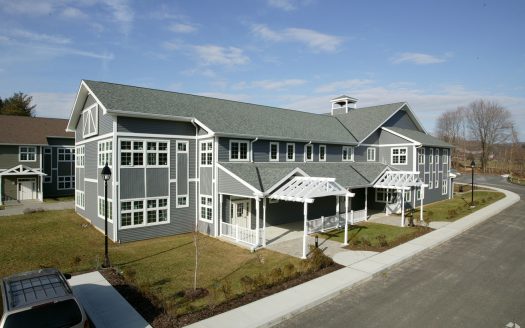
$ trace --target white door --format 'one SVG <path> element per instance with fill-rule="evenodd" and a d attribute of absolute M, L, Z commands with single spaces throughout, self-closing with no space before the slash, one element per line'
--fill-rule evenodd
<path fill-rule="evenodd" d="M 18 199 L 21 200 L 35 199 L 36 187 L 36 183 L 35 179 L 19 179 L 18 182 Z"/>
<path fill-rule="evenodd" d="M 251 217 L 250 204 L 250 200 L 236 200 L 231 202 L 231 219 L 233 224 L 239 226 L 243 228 L 251 229 Z"/>

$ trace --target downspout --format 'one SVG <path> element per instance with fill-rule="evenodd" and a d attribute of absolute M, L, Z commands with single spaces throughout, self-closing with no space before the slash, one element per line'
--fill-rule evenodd
<path fill-rule="evenodd" d="M 307 146 L 312 144 L 312 141 L 309 141 L 305 146 L 303 152 L 303 162 L 306 162 L 306 150 Z M 313 157 L 313 149 L 312 151 L 312 159 Z M 326 154 L 325 155 L 326 157 Z"/>
<path fill-rule="evenodd" d="M 253 162 L 253 145 L 257 140 L 258 142 L 258 137 L 257 137 L 252 141 L 250 143 L 250 162 L 254 163 Z"/>

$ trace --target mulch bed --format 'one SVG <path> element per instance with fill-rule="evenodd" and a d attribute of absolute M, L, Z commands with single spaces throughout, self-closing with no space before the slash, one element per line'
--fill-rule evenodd
<path fill-rule="evenodd" d="M 434 231 L 434 229 L 428 227 L 422 226 L 417 226 L 413 234 L 406 235 L 394 241 L 383 247 L 371 245 L 370 246 L 361 244 L 355 245 L 351 243 L 347 246 L 345 248 L 352 250 L 370 251 L 381 252 L 385 251 L 394 247 L 398 246 L 411 240 L 424 235 L 430 232 Z"/>
<path fill-rule="evenodd" d="M 215 306 L 206 308 L 202 310 L 177 317 L 171 315 L 165 312 L 162 308 L 155 305 L 161 303 L 154 299 L 154 295 L 144 295 L 135 287 L 127 283 L 123 277 L 111 269 L 99 271 L 109 282 L 154 328 L 175 327 L 181 327 L 213 316 L 230 310 L 252 302 L 306 282 L 344 267 L 335 263 L 332 265 L 312 273 L 306 273 L 280 284 L 261 290 L 240 296 Z"/>

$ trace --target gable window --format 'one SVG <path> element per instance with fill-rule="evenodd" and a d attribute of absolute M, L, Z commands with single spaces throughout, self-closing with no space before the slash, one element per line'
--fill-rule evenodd
<path fill-rule="evenodd" d="M 248 161 L 248 141 L 235 141 L 231 140 L 230 143 L 230 160 L 233 161 Z"/>
<path fill-rule="evenodd" d="M 368 148 L 367 149 L 367 161 L 375 161 L 376 159 L 376 148 L 370 147 Z"/>
<path fill-rule="evenodd" d="M 433 164 L 434 150 L 432 149 L 430 149 L 429 158 L 429 164 Z"/>
<path fill-rule="evenodd" d="M 71 162 L 75 161 L 75 158 L 74 149 L 70 148 L 58 148 L 57 151 L 58 161 L 61 162 Z"/>
<path fill-rule="evenodd" d="M 36 147 L 32 146 L 20 146 L 19 149 L 19 161 L 22 162 L 32 162 L 36 161 Z"/>
<path fill-rule="evenodd" d="M 418 164 L 423 165 L 421 164 L 425 164 L 425 150 L 424 148 L 420 148 L 419 150 L 418 148 Z"/>
<path fill-rule="evenodd" d="M 80 168 L 84 167 L 85 163 L 85 146 L 83 145 L 79 146 L 77 146 L 75 150 L 75 154 L 76 162 L 75 160 L 76 167 L 80 167 Z"/>
<path fill-rule="evenodd" d="M 147 163 L 148 166 L 168 166 L 168 143 L 166 142 L 147 141 L 146 145 Z"/>
<path fill-rule="evenodd" d="M 342 160 L 345 161 L 354 161 L 354 147 L 347 146 L 343 146 L 342 149 Z"/>
<path fill-rule="evenodd" d="M 104 197 L 100 196 L 98 196 L 98 217 L 102 219 L 105 219 L 105 202 Z M 112 221 L 112 200 L 110 199 L 108 199 L 108 214 L 107 212 L 108 217 L 108 221 Z"/>
<path fill-rule="evenodd" d="M 407 164 L 407 148 L 405 147 L 398 147 L 396 148 L 392 148 L 391 151 L 391 164 L 394 165 L 403 165 Z"/>
<path fill-rule="evenodd" d="M 448 182 L 445 178 L 445 180 L 442 180 L 442 195 L 443 195 L 447 194 L 448 190 Z"/>
<path fill-rule="evenodd" d="M 58 176 L 57 183 L 57 188 L 58 190 L 73 189 L 75 188 L 75 176 Z"/>
<path fill-rule="evenodd" d="M 99 141 L 98 144 L 98 166 L 99 168 L 104 167 L 107 162 L 108 166 L 112 167 L 112 142 L 111 140 L 107 140 L 105 141 Z"/>
<path fill-rule="evenodd" d="M 209 140 L 211 141 L 202 141 L 200 144 L 200 162 L 201 166 L 211 166 L 213 161 L 213 141 Z"/>
<path fill-rule="evenodd" d="M 86 138 L 98 134 L 98 106 L 99 105 L 95 104 L 84 110 L 82 114 L 83 122 L 82 124 L 83 128 L 83 137 Z"/>
<path fill-rule="evenodd" d="M 200 199 L 200 219 L 203 220 L 208 221 L 212 221 L 213 217 L 213 210 L 212 203 L 213 205 L 212 197 L 210 196 L 201 196 Z"/>
<path fill-rule="evenodd" d="M 305 161 L 313 161 L 313 145 L 309 144 L 305 145 Z"/>
<path fill-rule="evenodd" d="M 319 161 L 326 161 L 326 145 L 320 145 L 319 148 Z"/>
<path fill-rule="evenodd" d="M 277 142 L 270 142 L 270 161 L 279 161 L 279 143 Z"/>
<path fill-rule="evenodd" d="M 295 143 L 287 143 L 287 155 L 286 160 L 289 161 L 294 161 L 295 159 Z"/>
<path fill-rule="evenodd" d="M 151 225 L 166 223 L 169 221 L 168 208 L 168 198 L 160 197 L 162 198 L 150 198 L 135 200 L 126 200 L 120 202 L 121 208 L 121 227 L 131 227 Z"/>

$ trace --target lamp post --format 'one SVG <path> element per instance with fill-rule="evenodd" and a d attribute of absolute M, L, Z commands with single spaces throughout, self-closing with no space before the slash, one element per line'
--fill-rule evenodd
<path fill-rule="evenodd" d="M 101 172 L 101 174 L 104 180 L 104 206 L 105 228 L 104 232 L 105 236 L 105 244 L 104 261 L 102 267 L 106 268 L 110 267 L 110 263 L 108 253 L 108 237 L 107 233 L 108 227 L 108 213 L 107 190 L 107 183 L 108 181 L 111 177 L 111 170 L 109 167 L 107 161 Z"/>
<path fill-rule="evenodd" d="M 472 160 L 470 165 L 471 167 L 471 178 L 472 176 L 471 183 L 471 203 L 470 207 L 472 208 L 476 207 L 474 205 L 474 193 L 473 195 L 474 189 L 474 173 L 475 165 L 476 165 L 474 160 Z"/>

